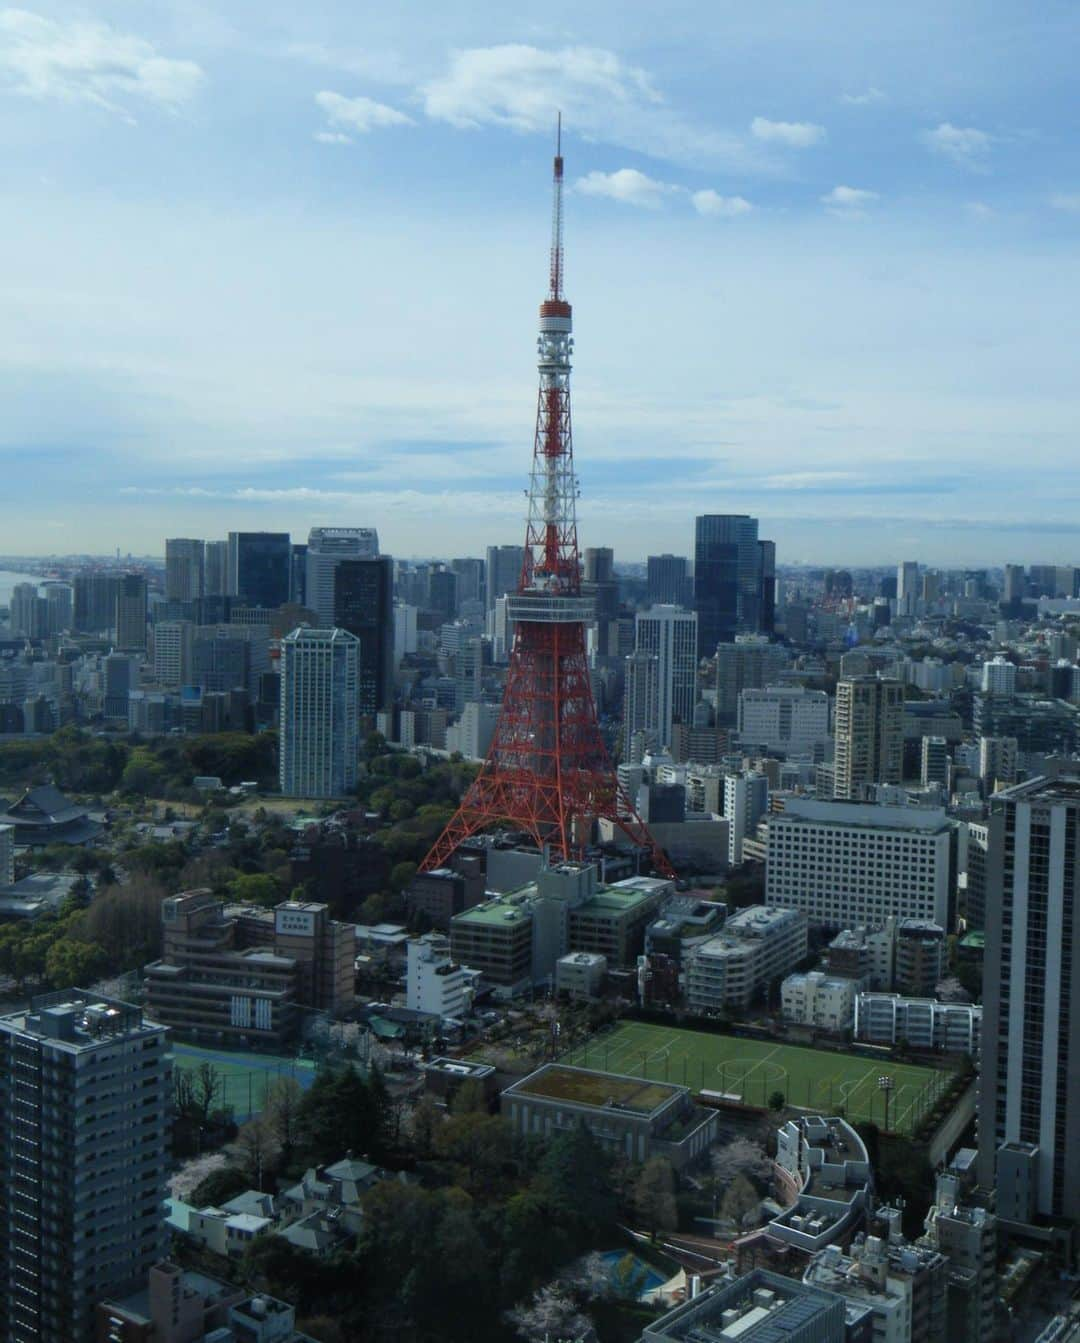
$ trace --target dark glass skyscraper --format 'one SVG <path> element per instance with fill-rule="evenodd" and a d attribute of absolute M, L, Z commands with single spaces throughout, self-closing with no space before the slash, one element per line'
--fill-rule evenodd
<path fill-rule="evenodd" d="M 230 590 L 243 605 L 274 608 L 289 602 L 291 585 L 291 547 L 289 533 L 253 532 L 230 532 L 228 559 Z"/>
<path fill-rule="evenodd" d="M 334 570 L 335 585 L 334 624 L 359 638 L 359 695 L 361 716 L 370 719 L 393 703 L 394 651 L 393 560 L 387 556 L 365 559 L 342 559 Z"/>
<path fill-rule="evenodd" d="M 698 616 L 698 656 L 712 656 L 719 642 L 732 642 L 737 634 L 760 632 L 762 628 L 762 550 L 758 537 L 758 520 L 747 515 L 702 515 L 695 520 L 694 606 Z"/>

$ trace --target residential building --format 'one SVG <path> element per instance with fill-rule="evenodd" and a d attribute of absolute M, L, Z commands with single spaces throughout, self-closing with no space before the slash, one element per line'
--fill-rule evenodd
<path fill-rule="evenodd" d="M 732 1280 L 721 1278 L 697 1295 L 647 1325 L 640 1343 L 692 1343 L 696 1341 L 737 1339 L 742 1343 L 821 1343 L 846 1343 L 853 1338 L 845 1326 L 845 1302 L 836 1294 L 760 1268 Z"/>
<path fill-rule="evenodd" d="M 677 1170 L 704 1158 L 716 1136 L 718 1117 L 716 1111 L 694 1105 L 689 1088 L 555 1063 L 545 1065 L 503 1090 L 500 1109 L 517 1134 L 547 1136 L 584 1125 L 598 1142 L 613 1154 L 639 1164 L 658 1154 L 666 1157 Z"/>
<path fill-rule="evenodd" d="M 740 866 L 744 860 L 743 844 L 746 839 L 754 837 L 759 822 L 768 810 L 768 781 L 766 775 L 748 771 L 735 774 L 728 774 L 724 776 L 723 816 L 729 823 L 728 846 L 728 861 L 731 866 Z"/>
<path fill-rule="evenodd" d="M 115 645 L 118 650 L 131 651 L 145 650 L 147 642 L 147 591 L 146 580 L 143 575 L 129 573 L 116 578 L 115 621 Z"/>
<path fill-rule="evenodd" d="M 660 693 L 659 686 L 660 666 L 659 659 L 654 653 L 635 651 L 624 659 L 624 682 L 622 736 L 622 759 L 627 762 L 640 761 L 644 754 L 660 746 Z"/>
<path fill-rule="evenodd" d="M 932 998 L 918 998 L 892 993 L 863 992 L 856 995 L 854 1019 L 855 1038 L 877 1045 L 905 1044 L 915 1049 L 968 1054 L 977 1058 L 980 1049 L 982 1022 L 981 1006 L 940 1002 Z"/>
<path fill-rule="evenodd" d="M 333 623 L 359 639 L 358 666 L 360 715 L 373 726 L 375 714 L 391 707 L 394 701 L 395 635 L 395 613 L 393 603 L 393 562 L 389 556 L 366 558 L 347 558 L 339 560 L 334 569 Z"/>
<path fill-rule="evenodd" d="M 781 1003 L 784 1020 L 792 1023 L 837 1032 L 849 1029 L 854 1019 L 856 983 L 850 979 L 831 976 L 821 971 L 815 971 L 787 976 L 781 986 Z"/>
<path fill-rule="evenodd" d="M 359 639 L 342 629 L 323 630 L 299 627 L 281 641 L 280 788 L 286 796 L 342 798 L 354 791 L 358 776 L 359 744 Z"/>
<path fill-rule="evenodd" d="M 869 784 L 901 783 L 903 755 L 903 685 L 898 681 L 871 676 L 858 676 L 839 680 L 837 685 L 835 723 L 835 797 L 840 800 L 859 801 L 865 797 Z"/>
<path fill-rule="evenodd" d="M 305 604 L 317 615 L 319 626 L 329 628 L 336 624 L 346 629 L 337 614 L 335 594 L 335 575 L 338 565 L 345 559 L 371 559 L 379 555 L 377 531 L 373 528 L 361 527 L 314 527 L 310 530 L 306 553 Z M 391 589 L 387 601 L 392 600 L 392 574 Z"/>
<path fill-rule="evenodd" d="M 1016 691 L 1016 665 L 1001 654 L 983 664 L 980 685 L 983 694 L 1003 698 L 1012 697 Z"/>
<path fill-rule="evenodd" d="M 658 702 L 655 718 L 659 744 L 663 747 L 670 747 L 673 723 L 691 723 L 697 695 L 697 614 L 672 605 L 656 605 L 645 612 L 638 612 L 635 618 L 635 652 L 652 655 L 657 658 L 656 690 Z"/>
<path fill-rule="evenodd" d="M 154 675 L 156 683 L 169 689 L 176 689 L 192 683 L 194 637 L 195 626 L 188 620 L 159 622 L 154 628 Z"/>
<path fill-rule="evenodd" d="M 862 1246 L 852 1246 L 853 1253 L 846 1255 L 838 1245 L 830 1245 L 815 1255 L 803 1274 L 803 1282 L 843 1299 L 850 1314 L 859 1319 L 866 1315 L 872 1320 L 872 1343 L 911 1343 L 911 1302 L 904 1283 L 888 1276 L 886 1253 L 879 1239 L 870 1237 Z"/>
<path fill-rule="evenodd" d="M 204 597 L 204 580 L 206 543 L 201 539 L 172 538 L 166 540 L 165 595 L 166 601 L 173 602 L 190 603 Z"/>
<path fill-rule="evenodd" d="M 950 782 L 951 762 L 948 745 L 945 737 L 935 736 L 923 736 L 921 744 L 921 757 L 920 780 L 924 787 L 933 784 L 939 784 L 947 790 Z"/>
<path fill-rule="evenodd" d="M 695 519 L 694 607 L 698 617 L 698 653 L 700 657 L 713 657 L 719 643 L 732 642 L 738 634 L 766 632 L 763 620 L 763 590 L 765 582 L 765 555 L 758 539 L 758 520 L 745 515 L 702 515 Z"/>
<path fill-rule="evenodd" d="M 939 924 L 925 918 L 901 918 L 896 923 L 894 985 L 899 992 L 918 997 L 934 996 L 937 984 L 944 978 L 947 966 L 945 929 Z"/>
<path fill-rule="evenodd" d="M 75 629 L 85 633 L 103 633 L 115 627 L 117 577 L 113 572 L 102 570 L 80 570 L 73 578 Z"/>
<path fill-rule="evenodd" d="M 965 869 L 963 873 L 961 905 L 960 912 L 968 930 L 985 929 L 987 872 L 986 868 L 989 846 L 989 827 L 981 822 L 968 821 L 967 825 Z"/>
<path fill-rule="evenodd" d="M 979 777 L 987 794 L 995 792 L 998 788 L 1008 786 L 1016 782 L 1018 749 L 1017 739 L 1013 737 L 984 737 L 979 738 Z"/>
<path fill-rule="evenodd" d="M 831 741 L 829 696 L 822 690 L 810 690 L 803 686 L 770 686 L 765 688 L 748 688 L 740 691 L 737 723 L 740 747 L 743 751 L 752 750 L 782 755 L 809 754 L 822 758 Z"/>
<path fill-rule="evenodd" d="M 808 929 L 806 916 L 792 909 L 751 906 L 729 917 L 721 933 L 693 948 L 684 958 L 686 1003 L 692 1010 L 703 1013 L 715 1013 L 731 1008 L 742 1011 L 749 1006 L 757 993 L 788 972 L 807 955 Z"/>
<path fill-rule="evenodd" d="M 461 1017 L 468 1008 L 467 977 L 462 966 L 454 962 L 451 955 L 449 939 L 443 934 L 429 933 L 421 937 L 410 939 L 407 945 L 406 1005 L 409 1009 L 441 1017 Z"/>
<path fill-rule="evenodd" d="M 782 813 L 770 817 L 766 869 L 766 903 L 802 909 L 813 924 L 842 929 L 880 923 L 889 917 L 928 919 L 944 927 L 951 926 L 951 901 L 954 884 L 956 830 L 942 809 L 831 802 L 790 797 Z"/>
<path fill-rule="evenodd" d="M 216 1330 L 227 1331 L 230 1308 L 248 1298 L 245 1289 L 215 1279 L 194 1270 L 186 1270 L 168 1260 L 161 1260 L 150 1268 L 145 1286 L 128 1295 L 117 1295 L 100 1301 L 97 1307 L 97 1343 L 201 1343 Z M 232 1337 L 228 1332 L 222 1332 L 223 1340 Z"/>
<path fill-rule="evenodd" d="M 716 711 L 718 724 L 730 726 L 736 724 L 740 694 L 745 689 L 766 687 L 774 683 L 790 662 L 790 654 L 783 645 L 773 643 L 765 636 L 754 634 L 736 636 L 733 642 L 719 644 L 714 651 L 716 662 Z"/>
<path fill-rule="evenodd" d="M 646 597 L 650 605 L 664 605 L 685 606 L 692 603 L 693 589 L 689 573 L 688 557 L 665 554 L 657 556 L 648 556 L 646 565 L 647 573 Z"/>
<path fill-rule="evenodd" d="M 1080 988 L 1074 978 L 1080 963 L 1080 776 L 1035 779 L 994 794 L 989 803 L 984 990 L 985 1030 L 979 1104 L 979 1181 L 988 1188 L 1024 1178 L 1032 1196 L 1024 1213 L 1080 1219 Z M 998 1153 L 1008 1144 L 1010 1181 L 1004 1182 Z"/>
<path fill-rule="evenodd" d="M 823 952 L 822 966 L 828 974 L 854 980 L 860 986 L 871 990 L 888 991 L 893 987 L 895 958 L 896 918 L 890 915 L 881 924 L 840 930 Z"/>
<path fill-rule="evenodd" d="M 165 1029 L 144 1020 L 139 1008 L 83 990 L 73 989 L 34 998 L 29 1008 L 0 1018 L 0 1335 L 10 1343 L 93 1343 L 95 1305 L 106 1293 L 143 1278 L 165 1249 L 164 1201 L 170 1164 L 168 1148 L 172 1101 Z"/>
<path fill-rule="evenodd" d="M 230 532 L 228 536 L 227 567 L 228 594 L 238 597 L 244 605 L 273 610 L 289 601 L 291 589 L 291 547 L 289 533 L 259 532 Z"/>
<path fill-rule="evenodd" d="M 310 902 L 285 901 L 272 911 L 254 906 L 227 906 L 209 890 L 195 890 L 165 899 L 162 906 L 163 950 L 161 959 L 145 966 L 144 994 L 149 1014 L 182 1035 L 243 1044 L 280 1045 L 294 1037 L 302 1007 L 339 1015 L 354 1004 L 355 931 L 353 926 L 330 919 L 326 905 Z"/>
<path fill-rule="evenodd" d="M 959 1176 L 953 1169 L 937 1173 L 935 1199 L 925 1218 L 925 1232 L 917 1244 L 944 1254 L 948 1262 L 946 1296 L 946 1337 L 953 1343 L 981 1343 L 997 1335 L 996 1307 L 999 1285 L 997 1275 L 998 1230 L 996 1216 L 987 1209 L 966 1201 Z"/>

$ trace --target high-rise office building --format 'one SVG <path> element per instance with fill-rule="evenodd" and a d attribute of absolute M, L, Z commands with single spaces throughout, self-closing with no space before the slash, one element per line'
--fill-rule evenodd
<path fill-rule="evenodd" d="M 147 641 L 147 586 L 145 576 L 137 574 L 124 574 L 118 578 L 116 587 L 115 642 L 117 649 L 130 651 L 145 650 Z"/>
<path fill-rule="evenodd" d="M 982 664 L 981 683 L 982 694 L 1008 698 L 1015 694 L 1016 684 L 1016 666 L 1003 655 L 999 655 Z"/>
<path fill-rule="evenodd" d="M 696 700 L 697 656 L 697 615 L 676 606 L 656 605 L 646 612 L 638 612 L 635 619 L 635 651 L 656 655 L 658 662 L 657 690 L 658 702 L 656 720 L 661 746 L 670 746 L 674 722 L 691 723 Z"/>
<path fill-rule="evenodd" d="M 76 630 L 86 633 L 99 633 L 112 629 L 115 619 L 116 575 L 102 570 L 85 570 L 76 574 L 73 580 L 74 598 L 74 621 Z"/>
<path fill-rule="evenodd" d="M 731 866 L 739 866 L 743 861 L 743 843 L 745 839 L 754 837 L 759 820 L 764 816 L 768 808 L 768 780 L 764 775 L 748 771 L 726 775 L 724 779 L 723 814 L 729 823 L 729 844 L 728 861 Z"/>
<path fill-rule="evenodd" d="M 240 598 L 241 604 L 272 609 L 288 602 L 291 588 L 291 547 L 288 533 L 256 532 L 230 532 L 228 539 L 228 583 L 229 593 Z"/>
<path fill-rule="evenodd" d="M 738 728 L 740 745 L 743 750 L 758 749 L 768 752 L 789 755 L 810 753 L 820 760 L 830 740 L 830 709 L 828 696 L 824 691 L 808 689 L 804 686 L 772 686 L 765 688 L 746 688 L 739 695 Z"/>
<path fill-rule="evenodd" d="M 486 554 L 486 604 L 489 611 L 494 609 L 496 599 L 510 593 L 516 592 L 520 581 L 524 559 L 524 548 L 519 545 L 488 546 Z"/>
<path fill-rule="evenodd" d="M 306 562 L 305 603 L 318 617 L 320 626 L 328 628 L 335 624 L 335 573 L 338 565 L 345 559 L 368 559 L 378 556 L 378 537 L 375 528 L 357 527 L 315 527 L 310 530 L 307 546 Z"/>
<path fill-rule="evenodd" d="M 837 684 L 835 719 L 835 797 L 840 800 L 859 801 L 866 797 L 869 784 L 901 782 L 903 763 L 903 686 L 899 681 L 871 676 L 856 676 L 842 679 Z"/>
<path fill-rule="evenodd" d="M 659 658 L 655 653 L 636 651 L 625 659 L 623 710 L 622 759 L 628 761 L 659 745 Z M 635 737 L 641 748 L 635 751 Z"/>
<path fill-rule="evenodd" d="M 457 575 L 450 569 L 440 565 L 429 570 L 427 583 L 426 604 L 427 609 L 438 614 L 447 622 L 453 621 L 457 612 Z"/>
<path fill-rule="evenodd" d="M 191 621 L 160 621 L 154 628 L 154 679 L 162 686 L 172 689 L 191 683 L 193 663 L 194 626 Z"/>
<path fill-rule="evenodd" d="M 1008 604 L 1020 603 L 1026 594 L 1026 577 L 1024 565 L 1006 564 L 1004 568 L 1003 601 Z"/>
<path fill-rule="evenodd" d="M 769 687 L 790 662 L 790 655 L 785 647 L 759 635 L 740 635 L 731 643 L 720 643 L 715 650 L 717 687 L 716 694 L 717 719 L 721 724 L 732 725 L 736 723 L 740 694 L 744 689 Z"/>
<path fill-rule="evenodd" d="M 766 635 L 772 635 L 775 631 L 776 593 L 776 544 L 770 540 L 759 540 L 760 576 L 760 599 L 759 630 Z"/>
<path fill-rule="evenodd" d="M 223 597 L 229 595 L 229 543 L 225 540 L 206 541 L 204 553 L 204 572 L 203 589 L 205 597 Z"/>
<path fill-rule="evenodd" d="M 165 1250 L 164 1198 L 169 1167 L 168 1144 L 171 1102 L 165 1028 L 144 1021 L 139 1008 L 74 989 L 33 999 L 29 1009 L 0 1018 L 0 1337 L 11 1343 L 92 1343 L 95 1303 L 111 1291 L 141 1280 Z"/>
<path fill-rule="evenodd" d="M 692 600 L 692 589 L 688 573 L 689 563 L 687 557 L 666 554 L 647 557 L 647 600 L 652 604 L 685 605 Z"/>
<path fill-rule="evenodd" d="M 1003 1219 L 1030 1223 L 1037 1215 L 1080 1220 L 1080 776 L 1056 779 L 1036 778 L 993 795 L 989 802 L 989 849 L 986 866 L 986 946 L 984 968 L 984 1019 L 979 1107 L 979 1182 L 997 1190 L 997 1213 Z"/>
<path fill-rule="evenodd" d="M 307 564 L 308 544 L 294 544 L 291 548 L 290 581 L 290 602 L 297 606 L 306 607 L 307 581 Z"/>
<path fill-rule="evenodd" d="M 204 580 L 206 543 L 200 539 L 175 538 L 166 540 L 165 596 L 167 601 L 193 602 L 204 596 Z"/>
<path fill-rule="evenodd" d="M 714 656 L 718 644 L 731 641 L 740 633 L 765 632 L 764 591 L 766 579 L 770 585 L 775 585 L 775 549 L 763 547 L 758 538 L 758 520 L 747 515 L 701 515 L 695 521 L 694 606 L 698 616 L 698 656 Z M 768 614 L 770 621 L 772 607 L 770 602 Z"/>
<path fill-rule="evenodd" d="M 457 598 L 459 609 L 466 603 L 475 601 L 484 602 L 486 564 L 484 560 L 477 558 L 456 558 L 451 560 L 450 567 L 457 578 Z"/>
<path fill-rule="evenodd" d="M 299 627 L 281 640 L 280 773 L 281 792 L 287 796 L 339 798 L 354 790 L 358 778 L 359 730 L 359 639 L 345 630 Z"/>
<path fill-rule="evenodd" d="M 914 561 L 905 561 L 898 564 L 896 587 L 897 610 L 902 615 L 915 615 L 916 605 L 920 595 L 919 588 L 919 563 Z"/>
<path fill-rule="evenodd" d="M 20 583 L 13 586 L 10 604 L 10 621 L 13 633 L 17 636 L 29 638 L 42 638 L 45 634 L 46 614 L 44 602 L 39 598 L 38 583 Z"/>
<path fill-rule="evenodd" d="M 596 583 L 610 583 L 615 581 L 614 566 L 614 554 L 613 549 L 606 547 L 587 547 L 584 552 L 583 563 L 583 578 L 585 582 Z"/>
<path fill-rule="evenodd" d="M 393 561 L 389 556 L 375 558 L 343 560 L 336 568 L 334 624 L 358 638 L 360 644 L 358 677 L 359 709 L 362 718 L 373 721 L 375 714 L 391 707 L 394 699 L 394 674 L 395 616 L 393 602 Z M 415 651 L 415 615 L 414 611 L 414 647 Z"/>
<path fill-rule="evenodd" d="M 47 580 L 43 585 L 42 590 L 46 606 L 46 621 L 48 633 L 52 634 L 71 630 L 73 626 L 73 589 L 69 583 Z"/>

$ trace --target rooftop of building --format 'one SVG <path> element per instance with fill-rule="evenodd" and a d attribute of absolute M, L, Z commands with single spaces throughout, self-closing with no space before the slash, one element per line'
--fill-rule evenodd
<path fill-rule="evenodd" d="M 509 1087 L 504 1095 L 519 1095 L 546 1100 L 555 1100 L 595 1109 L 624 1111 L 639 1117 L 651 1116 L 687 1090 L 683 1087 L 559 1064 L 548 1064 Z"/>
<path fill-rule="evenodd" d="M 483 1080 L 493 1075 L 495 1071 L 494 1066 L 468 1060 L 438 1056 L 427 1061 L 424 1065 L 424 1070 L 437 1072 L 449 1078 L 464 1080 Z"/>
<path fill-rule="evenodd" d="M 690 1343 L 727 1343 L 736 1340 L 746 1343 L 781 1343 L 795 1334 L 802 1335 L 821 1314 L 836 1314 L 836 1300 L 813 1286 L 763 1270 L 759 1269 L 733 1281 L 720 1281 L 698 1296 L 671 1311 L 648 1327 L 644 1336 L 648 1343 L 661 1343 L 665 1340 L 686 1340 Z"/>
<path fill-rule="evenodd" d="M 524 923 L 531 920 L 532 916 L 530 897 L 519 892 L 505 896 L 493 898 L 453 916 L 451 923 L 453 927 L 470 926 L 498 927 Z"/>
<path fill-rule="evenodd" d="M 1054 779 L 1043 776 L 1036 777 L 997 792 L 991 799 L 991 805 L 1006 801 L 1029 801 L 1036 797 L 1040 800 L 1051 804 L 1058 803 L 1080 804 L 1080 765 L 1076 775 L 1067 775 Z"/>
<path fill-rule="evenodd" d="M 0 1029 L 36 1036 L 75 1052 L 99 1047 L 119 1037 L 161 1034 L 164 1028 L 144 1020 L 141 1008 L 85 990 L 75 988 L 33 997 L 29 1008 L 0 1017 Z"/>
<path fill-rule="evenodd" d="M 830 824 L 848 827 L 918 831 L 936 834 L 949 829 L 951 824 L 943 808 L 931 807 L 909 807 L 885 804 L 824 801 L 792 796 L 786 803 L 785 810 L 773 819 L 788 824 Z"/>
<path fill-rule="evenodd" d="M 780 906 L 753 905 L 740 910 L 729 917 L 724 925 L 725 933 L 738 937 L 755 937 L 804 918 L 800 911 Z"/>

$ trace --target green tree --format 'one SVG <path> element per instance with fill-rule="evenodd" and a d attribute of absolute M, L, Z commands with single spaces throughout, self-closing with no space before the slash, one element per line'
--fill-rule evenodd
<path fill-rule="evenodd" d="M 786 1098 L 784 1092 L 780 1090 L 775 1090 L 769 1095 L 768 1102 L 769 1109 L 775 1112 L 781 1111 L 784 1107 L 786 1103 Z"/>
<path fill-rule="evenodd" d="M 251 903 L 267 907 L 273 907 L 285 897 L 277 879 L 265 873 L 253 873 L 251 874 L 239 874 L 230 881 L 228 890 L 230 898 L 241 903 Z"/>
<path fill-rule="evenodd" d="M 633 1204 L 638 1217 L 654 1239 L 658 1230 L 673 1230 L 678 1224 L 674 1173 L 670 1163 L 665 1157 L 657 1156 L 649 1159 L 642 1167 L 633 1189 Z"/>
<path fill-rule="evenodd" d="M 62 936 L 50 946 L 44 958 L 44 975 L 54 989 L 63 989 L 79 986 L 84 987 L 89 985 L 104 972 L 107 961 L 103 948 L 92 942 L 83 942 Z"/>

